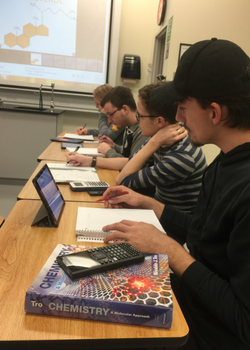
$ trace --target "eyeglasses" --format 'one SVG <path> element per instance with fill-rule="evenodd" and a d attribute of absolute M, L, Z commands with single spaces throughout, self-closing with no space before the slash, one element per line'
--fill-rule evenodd
<path fill-rule="evenodd" d="M 140 115 L 138 111 L 135 112 L 136 119 L 139 123 L 140 118 L 148 117 L 151 118 L 157 118 L 158 116 L 149 115 L 145 116 L 144 115 Z"/>
<path fill-rule="evenodd" d="M 120 110 L 120 108 L 118 108 L 118 109 L 111 113 L 112 114 L 107 114 L 108 117 L 112 117 L 116 112 Z"/>

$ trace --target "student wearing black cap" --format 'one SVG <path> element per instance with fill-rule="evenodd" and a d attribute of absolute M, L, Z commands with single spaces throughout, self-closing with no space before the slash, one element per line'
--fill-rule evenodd
<path fill-rule="evenodd" d="M 104 193 L 103 198 L 125 189 L 129 194 L 106 201 L 105 206 L 111 205 L 117 207 L 149 208 L 154 210 L 168 235 L 162 233 L 149 224 L 126 221 L 106 226 L 103 230 L 115 230 L 104 240 L 107 242 L 115 238 L 125 240 L 144 252 L 168 254 L 170 266 L 174 273 L 172 284 L 173 289 L 189 324 L 190 332 L 189 340 L 181 349 L 204 350 L 250 350 L 250 232 L 250 117 L 250 59 L 240 47 L 230 41 L 213 39 L 199 42 L 190 47 L 182 56 L 173 82 L 167 84 L 151 93 L 155 102 L 164 95 L 168 102 L 179 101 L 176 119 L 180 122 L 184 122 L 193 143 L 197 145 L 212 143 L 221 148 L 221 152 L 204 174 L 202 187 L 193 216 L 186 214 L 121 186 L 110 188 Z M 182 247 L 185 242 L 188 246 L 189 253 Z"/>

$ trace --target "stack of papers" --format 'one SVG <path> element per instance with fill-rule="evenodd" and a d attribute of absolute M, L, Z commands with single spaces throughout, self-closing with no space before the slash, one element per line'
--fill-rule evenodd
<path fill-rule="evenodd" d="M 80 135 L 68 133 L 67 132 L 64 136 L 65 138 L 78 139 L 83 140 L 94 141 L 94 139 L 93 135 Z"/>
<path fill-rule="evenodd" d="M 47 163 L 48 166 L 56 183 L 63 184 L 65 184 L 71 182 L 75 182 L 96 181 L 94 182 L 100 181 L 99 176 L 98 176 L 95 168 L 91 167 L 76 167 L 70 164 L 60 163 Z"/>

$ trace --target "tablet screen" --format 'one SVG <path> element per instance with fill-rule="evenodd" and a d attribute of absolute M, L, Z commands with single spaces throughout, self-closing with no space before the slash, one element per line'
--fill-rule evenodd
<path fill-rule="evenodd" d="M 58 225 L 60 216 L 62 212 L 65 203 L 63 198 L 61 194 L 47 165 L 45 164 L 33 180 L 33 183 L 49 214 L 50 218 L 55 225 Z"/>

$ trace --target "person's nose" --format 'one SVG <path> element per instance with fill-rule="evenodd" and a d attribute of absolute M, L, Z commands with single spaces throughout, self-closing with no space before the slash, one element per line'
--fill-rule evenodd
<path fill-rule="evenodd" d="M 175 121 L 184 122 L 185 122 L 185 119 L 183 115 L 182 111 L 179 106 L 178 106 L 175 119 L 177 120 Z"/>

